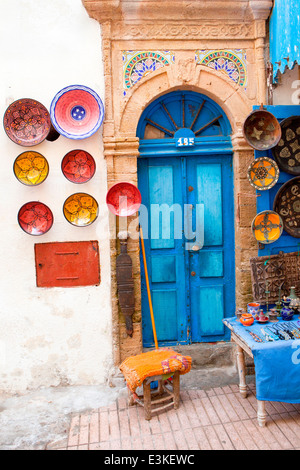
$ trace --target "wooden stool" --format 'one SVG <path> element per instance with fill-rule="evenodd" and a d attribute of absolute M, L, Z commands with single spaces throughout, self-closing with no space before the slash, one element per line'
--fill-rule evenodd
<path fill-rule="evenodd" d="M 180 377 L 179 370 L 171 374 L 148 377 L 143 382 L 143 394 L 134 397 L 129 390 L 129 405 L 131 406 L 136 403 L 144 407 L 145 419 L 147 420 L 151 420 L 153 414 L 167 409 L 170 407 L 174 407 L 174 409 L 178 409 L 180 396 Z M 157 391 L 151 391 L 151 383 L 156 381 L 158 382 L 158 387 Z M 167 380 L 172 377 L 172 382 Z"/>

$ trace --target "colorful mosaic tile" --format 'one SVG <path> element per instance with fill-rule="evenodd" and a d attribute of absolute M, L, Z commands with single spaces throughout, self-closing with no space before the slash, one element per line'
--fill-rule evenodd
<path fill-rule="evenodd" d="M 173 52 L 169 51 L 122 51 L 123 67 L 123 76 L 124 88 L 123 95 L 126 96 L 126 92 L 143 77 L 155 70 L 175 62 L 175 56 Z"/>
<path fill-rule="evenodd" d="M 197 65 L 198 64 L 204 65 L 212 68 L 215 70 L 220 71 L 224 73 L 231 79 L 236 83 L 246 89 L 247 83 L 247 74 L 246 51 L 243 49 L 238 49 L 236 50 L 196 50 L 195 57 Z"/>

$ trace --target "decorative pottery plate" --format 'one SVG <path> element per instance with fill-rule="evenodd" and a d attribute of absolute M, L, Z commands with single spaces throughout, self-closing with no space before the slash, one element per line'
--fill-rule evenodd
<path fill-rule="evenodd" d="M 64 175 L 68 180 L 74 183 L 84 183 L 90 180 L 94 176 L 96 168 L 95 161 L 93 157 L 87 152 L 83 150 L 72 150 L 66 154 L 62 161 L 61 169 Z"/>
<path fill-rule="evenodd" d="M 47 161 L 45 157 L 39 153 L 34 151 L 26 151 L 19 155 L 15 160 L 13 168 L 16 178 L 22 183 L 29 186 L 36 186 L 42 183 L 47 178 L 49 171 L 49 166 Z"/>
<path fill-rule="evenodd" d="M 5 113 L 3 122 L 5 131 L 9 138 L 16 143 L 23 146 L 33 146 L 39 144 L 47 137 L 50 130 L 51 124 L 50 116 L 48 111 L 42 104 L 35 100 L 24 98 L 26 99 L 21 99 L 14 102 L 8 107 Z"/>
<path fill-rule="evenodd" d="M 84 227 L 92 224 L 96 219 L 98 215 L 98 203 L 93 197 L 88 194 L 84 193 L 77 193 L 70 196 L 65 202 L 63 207 L 63 211 L 64 215 L 68 222 L 75 226 Z"/>
<path fill-rule="evenodd" d="M 252 222 L 252 232 L 258 243 L 267 244 L 272 243 L 279 239 L 282 233 L 283 229 L 283 223 L 281 218 L 279 214 L 273 211 L 268 210 L 258 213 Z"/>
<path fill-rule="evenodd" d="M 250 146 L 257 150 L 267 150 L 277 145 L 281 137 L 281 127 L 278 121 L 273 114 L 263 109 L 259 109 L 261 110 L 254 111 L 247 117 L 244 123 L 243 130 L 244 136 Z"/>
<path fill-rule="evenodd" d="M 42 235 L 49 231 L 53 224 L 53 215 L 50 209 L 43 203 L 36 201 L 25 203 L 21 208 L 18 213 L 18 222 L 21 228 L 27 233 L 31 235 Z"/>
<path fill-rule="evenodd" d="M 50 114 L 52 123 L 56 130 L 62 135 L 71 139 L 83 139 L 89 137 L 99 129 L 103 121 L 104 115 L 104 106 L 99 96 L 91 89 L 87 87 L 79 85 L 74 85 L 65 88 L 58 92 L 52 101 L 50 109 Z"/>
<path fill-rule="evenodd" d="M 279 214 L 283 221 L 283 226 L 285 231 L 290 235 L 296 238 L 300 238 L 300 177 L 295 177 L 286 182 L 279 190 L 276 195 L 274 201 L 273 209 Z"/>
<path fill-rule="evenodd" d="M 261 157 L 254 160 L 249 167 L 247 175 L 249 181 L 252 186 L 258 190 L 267 190 L 273 187 L 277 183 L 279 176 L 279 169 L 275 161 L 269 158 L 265 157 Z"/>
<path fill-rule="evenodd" d="M 300 175 L 300 116 L 293 116 L 285 119 L 281 122 L 282 136 L 278 143 L 276 147 L 272 149 L 272 153 L 280 168 L 284 171 L 290 174 L 296 175 Z"/>
<path fill-rule="evenodd" d="M 141 204 L 141 194 L 137 187 L 130 183 L 124 182 L 119 183 L 111 187 L 107 194 L 106 198 L 106 202 L 110 211 L 114 214 L 120 216 L 128 216 L 132 215 L 137 212 Z"/>

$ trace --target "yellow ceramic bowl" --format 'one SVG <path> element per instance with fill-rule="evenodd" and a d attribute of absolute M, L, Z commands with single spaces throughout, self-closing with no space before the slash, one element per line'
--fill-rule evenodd
<path fill-rule="evenodd" d="M 39 153 L 34 151 L 26 151 L 19 155 L 15 160 L 13 169 L 16 177 L 20 182 L 26 185 L 31 186 L 36 186 L 42 183 L 47 178 L 49 171 L 49 166 L 47 161 L 45 157 Z"/>
<path fill-rule="evenodd" d="M 283 222 L 279 214 L 273 211 L 263 211 L 256 215 L 252 222 L 252 232 L 257 241 L 263 244 L 267 244 L 272 243 L 279 239 L 282 233 L 283 229 Z"/>
<path fill-rule="evenodd" d="M 87 226 L 93 223 L 96 219 L 98 215 L 98 203 L 93 197 L 88 194 L 84 193 L 76 193 L 69 197 L 65 202 L 63 208 L 64 215 L 68 222 L 69 222 L 73 225 L 81 227 Z"/>

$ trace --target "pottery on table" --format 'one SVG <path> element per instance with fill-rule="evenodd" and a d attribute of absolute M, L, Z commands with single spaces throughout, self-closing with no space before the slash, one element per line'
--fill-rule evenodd
<path fill-rule="evenodd" d="M 253 324 L 254 322 L 254 316 L 253 318 L 252 314 L 246 313 L 248 314 L 242 314 L 241 318 L 240 319 L 241 324 L 245 326 L 249 326 Z"/>
<path fill-rule="evenodd" d="M 271 308 L 273 309 L 270 309 L 269 316 L 269 321 L 272 322 L 278 322 L 278 317 L 277 312 L 275 308 Z"/>
<path fill-rule="evenodd" d="M 256 302 L 252 302 L 247 304 L 247 313 L 252 315 L 254 319 L 258 314 L 259 312 L 260 304 Z"/>
<path fill-rule="evenodd" d="M 294 314 L 295 314 L 299 313 L 300 309 L 300 300 L 297 296 L 295 291 L 295 287 L 291 287 L 290 289 L 290 293 L 289 297 L 290 299 L 289 308 L 293 310 Z"/>
<path fill-rule="evenodd" d="M 256 320 L 260 323 L 265 323 L 269 321 L 269 317 L 268 316 L 264 314 L 263 310 L 261 309 L 259 313 L 256 318 Z"/>
<path fill-rule="evenodd" d="M 281 312 L 281 316 L 284 321 L 288 321 L 292 320 L 294 315 L 294 311 L 290 308 L 288 307 L 284 307 Z"/>
<path fill-rule="evenodd" d="M 243 308 L 238 308 L 236 311 L 237 322 L 238 321 L 240 321 L 241 316 L 245 313 Z"/>

